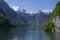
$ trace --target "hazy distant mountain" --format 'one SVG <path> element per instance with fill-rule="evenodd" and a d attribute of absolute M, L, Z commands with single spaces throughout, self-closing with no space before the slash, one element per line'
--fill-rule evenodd
<path fill-rule="evenodd" d="M 25 12 L 23 11 L 24 12 L 20 11 L 24 9 L 19 8 L 21 7 L 16 8 L 17 7 L 13 8 L 11 8 L 15 10 L 15 8 L 18 9 L 16 11 L 23 19 L 25 21 L 31 26 L 38 26 L 36 25 L 41 26 L 46 22 L 46 19 L 47 21 L 50 17 L 51 10 L 39 10 L 39 11 L 35 13 L 31 12 L 26 12 L 28 11 L 26 9 L 23 10 L 26 10 Z"/>
<path fill-rule="evenodd" d="M 39 26 L 42 27 L 43 27 L 44 23 L 50 18 L 50 14 L 51 12 L 50 11 L 46 13 L 41 11 L 37 13 L 31 16 L 34 17 L 33 22 L 32 20 L 32 25 L 38 26 L 39 28 Z"/>

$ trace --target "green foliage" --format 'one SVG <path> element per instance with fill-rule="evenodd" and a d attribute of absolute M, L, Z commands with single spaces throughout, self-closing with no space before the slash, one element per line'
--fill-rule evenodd
<path fill-rule="evenodd" d="M 53 24 L 52 20 L 48 20 L 44 26 L 45 26 L 44 29 L 44 31 L 51 31 L 52 29 L 53 26 L 54 28 L 54 22 Z"/>
<path fill-rule="evenodd" d="M 10 17 L 9 16 L 5 16 L 1 11 L 0 13 L 0 18 L 4 18 L 2 19 L 0 19 L 0 24 L 2 24 L 4 19 L 8 20 L 12 27 L 24 26 L 26 26 L 24 22 L 22 20 L 18 20 L 16 21 Z M 17 22 L 18 21 L 20 22 Z"/>
<path fill-rule="evenodd" d="M 53 10 L 51 17 L 54 18 L 56 16 L 60 16 L 60 0 L 56 5 L 54 9 Z"/>
<path fill-rule="evenodd" d="M 49 20 L 48 20 L 44 26 L 44 31 L 52 31 L 53 26 L 54 28 L 53 18 L 56 16 L 60 16 L 60 0 L 56 5 L 51 14 L 51 16 Z"/>

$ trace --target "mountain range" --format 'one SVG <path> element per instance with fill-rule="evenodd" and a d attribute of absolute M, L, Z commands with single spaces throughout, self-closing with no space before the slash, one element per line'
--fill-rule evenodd
<path fill-rule="evenodd" d="M 38 12 L 34 13 L 34 12 L 28 12 L 26 9 L 23 9 L 21 7 L 18 7 L 18 8 L 15 7 L 10 7 L 18 13 L 19 16 L 21 16 L 22 18 L 27 24 L 30 25 L 31 27 L 34 26 L 35 27 L 36 26 L 40 27 L 41 29 L 44 23 L 50 18 L 51 10 L 39 10 Z M 18 9 L 16 10 L 16 9 Z M 26 10 L 24 11 L 24 10 Z M 15 8 L 16 8 L 16 9 Z M 23 12 L 22 11 L 23 11 Z"/>
<path fill-rule="evenodd" d="M 38 26 L 42 27 L 42 26 L 46 21 L 47 20 L 51 17 L 50 16 L 51 11 L 46 12 L 48 11 L 45 12 L 41 10 L 38 11 L 40 12 L 30 14 L 30 12 L 28 12 L 24 9 L 20 10 L 21 9 L 17 10 L 14 10 L 14 8 L 11 8 L 4 0 L 0 0 L 0 30 L 4 30 L 3 31 L 10 29 L 11 27 L 15 27 L 19 26 L 20 27 L 28 25 L 32 27 L 33 26 Z"/>

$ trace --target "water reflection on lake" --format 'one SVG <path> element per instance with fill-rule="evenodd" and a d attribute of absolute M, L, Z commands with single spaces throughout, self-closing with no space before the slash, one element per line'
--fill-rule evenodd
<path fill-rule="evenodd" d="M 10 33 L 7 35 L 7 37 L 6 37 L 6 34 L 3 33 L 4 34 L 3 36 L 4 36 L 5 39 L 3 39 L 4 40 L 6 39 L 6 40 L 60 40 L 60 33 L 58 33 L 56 32 L 56 33 L 46 32 L 46 33 L 43 30 L 36 29 L 35 30 L 33 29 L 33 30 L 22 27 L 19 27 L 19 28 L 13 28 L 10 30 Z M 2 33 L 0 33 L 0 40 L 1 40 L 1 35 L 2 35 Z M 4 35 L 5 35 L 5 36 Z"/>

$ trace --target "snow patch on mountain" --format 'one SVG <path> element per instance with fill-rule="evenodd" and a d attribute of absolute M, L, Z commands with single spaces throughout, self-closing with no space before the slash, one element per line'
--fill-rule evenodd
<path fill-rule="evenodd" d="M 51 10 L 38 10 L 38 12 L 28 11 L 24 8 L 17 6 L 11 6 L 11 7 L 14 11 L 18 11 L 23 12 L 30 14 L 32 14 L 36 13 L 34 14 L 42 12 L 46 14 L 51 14 L 49 13 L 53 11 Z"/>
<path fill-rule="evenodd" d="M 15 11 L 26 12 L 27 12 L 26 9 L 18 6 L 11 6 L 11 8 Z"/>
<path fill-rule="evenodd" d="M 19 10 L 19 7 L 18 6 L 14 6 L 11 8 L 15 11 Z"/>
<path fill-rule="evenodd" d="M 42 12 L 46 13 L 44 14 L 48 14 L 53 11 L 51 10 L 42 10 Z"/>

